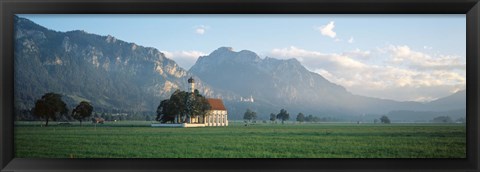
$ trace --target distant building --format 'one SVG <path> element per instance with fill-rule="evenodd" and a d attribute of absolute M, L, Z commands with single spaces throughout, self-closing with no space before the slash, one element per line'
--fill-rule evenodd
<path fill-rule="evenodd" d="M 253 104 L 254 100 L 252 96 L 249 97 L 251 98 L 246 98 L 240 97 L 240 101 L 243 102 L 252 102 Z"/>

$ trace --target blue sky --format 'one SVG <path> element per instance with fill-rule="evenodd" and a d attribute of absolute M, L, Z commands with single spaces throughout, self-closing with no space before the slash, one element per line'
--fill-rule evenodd
<path fill-rule="evenodd" d="M 448 95 L 465 87 L 466 26 L 465 15 L 163 15 L 20 15 L 50 29 L 61 31 L 80 30 L 101 35 L 111 35 L 121 40 L 159 49 L 187 70 L 194 64 L 198 56 L 207 54 L 222 46 L 227 46 L 239 51 L 246 49 L 256 52 L 262 58 L 266 56 L 277 58 L 297 58 L 310 70 L 320 74 L 329 80 L 345 87 L 350 91 L 356 94 L 399 100 L 427 101 Z"/>

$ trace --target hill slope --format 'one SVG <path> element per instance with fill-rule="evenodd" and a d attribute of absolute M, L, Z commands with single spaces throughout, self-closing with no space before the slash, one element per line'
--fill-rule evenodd
<path fill-rule="evenodd" d="M 56 32 L 43 27 L 23 18 L 15 17 L 15 87 L 16 107 L 20 109 L 28 109 L 32 107 L 35 100 L 47 92 L 55 92 L 63 94 L 66 101 L 72 106 L 82 100 L 90 100 L 97 110 L 102 109 L 109 109 L 135 111 L 155 111 L 160 100 L 167 98 L 176 89 L 186 89 L 187 79 L 192 75 L 177 65 L 175 61 L 167 58 L 157 49 L 145 47 L 119 40 L 111 36 L 99 36 L 82 31 Z M 203 85 L 202 81 L 198 80 L 198 88 L 206 95 L 215 95 L 209 88 Z"/>

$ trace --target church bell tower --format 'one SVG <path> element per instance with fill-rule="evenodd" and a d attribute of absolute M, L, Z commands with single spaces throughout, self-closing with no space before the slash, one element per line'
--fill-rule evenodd
<path fill-rule="evenodd" d="M 189 89 L 191 93 L 194 93 L 195 87 L 195 82 L 193 78 L 191 76 L 188 80 L 189 86 L 188 91 Z"/>

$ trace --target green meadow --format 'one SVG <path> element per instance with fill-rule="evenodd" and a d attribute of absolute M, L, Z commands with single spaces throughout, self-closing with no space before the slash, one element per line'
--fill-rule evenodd
<path fill-rule="evenodd" d="M 150 122 L 134 121 L 96 124 L 96 126 L 86 121 L 81 127 L 78 123 L 64 126 L 52 122 L 50 127 L 42 127 L 39 122 L 17 122 L 15 129 L 15 156 L 19 158 L 151 158 L 466 158 L 466 129 L 464 124 L 357 124 L 343 123 L 267 124 L 260 124 L 245 126 L 239 122 L 226 127 L 184 128 L 156 128 L 150 127 Z"/>

